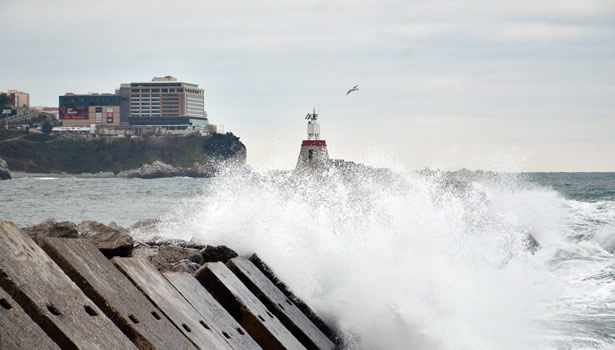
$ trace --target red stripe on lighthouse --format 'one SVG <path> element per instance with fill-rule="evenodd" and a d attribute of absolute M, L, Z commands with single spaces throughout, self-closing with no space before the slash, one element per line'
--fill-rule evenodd
<path fill-rule="evenodd" d="M 327 146 L 326 144 L 326 140 L 303 140 L 302 142 L 302 146 Z"/>

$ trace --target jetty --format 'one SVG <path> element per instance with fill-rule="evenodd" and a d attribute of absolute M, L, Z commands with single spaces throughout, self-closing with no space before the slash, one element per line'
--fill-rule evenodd
<path fill-rule="evenodd" d="M 210 247 L 162 246 L 154 248 L 137 244 L 128 235 L 108 226 L 92 222 L 82 222 L 77 233 L 75 224 L 50 222 L 22 230 L 10 221 L 0 221 L 0 350 L 41 349 L 332 349 L 342 346 L 336 334 L 280 281 L 273 272 L 257 255 L 239 256 L 226 247 Z"/>

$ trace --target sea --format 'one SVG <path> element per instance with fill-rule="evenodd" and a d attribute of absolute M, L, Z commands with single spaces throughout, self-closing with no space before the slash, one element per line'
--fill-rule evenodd
<path fill-rule="evenodd" d="M 10 220 L 23 227 L 51 218 L 61 221 L 94 220 L 129 227 L 138 221 L 156 219 L 153 225 L 131 230 L 136 239 L 178 239 L 232 247 L 241 254 L 257 253 L 292 290 L 341 333 L 348 349 L 615 349 L 615 173 L 495 173 L 479 171 L 360 172 L 349 174 L 334 171 L 319 177 L 296 178 L 287 172 L 253 173 L 231 172 L 212 179 L 170 178 L 152 180 L 39 176 L 0 181 L 0 219 Z M 539 247 L 529 243 L 533 237 Z"/>

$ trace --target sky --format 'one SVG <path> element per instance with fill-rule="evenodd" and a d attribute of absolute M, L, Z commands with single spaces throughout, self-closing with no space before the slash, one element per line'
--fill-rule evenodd
<path fill-rule="evenodd" d="M 256 1 L 150 0 L 146 1 L 0 0 L 1 25 L 0 44 L 0 90 L 17 89 L 31 93 L 31 105 L 58 106 L 58 96 L 68 93 L 113 92 L 122 83 L 151 80 L 155 76 L 171 75 L 198 84 L 205 90 L 205 107 L 210 121 L 239 136 L 247 147 L 249 164 L 260 170 L 293 168 L 306 133 L 305 116 L 315 106 L 320 114 L 321 131 L 331 157 L 404 170 L 435 168 L 451 170 L 461 168 L 506 171 L 615 171 L 615 0 L 416 1 Z M 346 91 L 357 83 L 361 89 L 346 96 Z"/>

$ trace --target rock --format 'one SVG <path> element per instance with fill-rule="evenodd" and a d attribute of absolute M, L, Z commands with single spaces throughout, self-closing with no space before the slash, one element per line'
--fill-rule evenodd
<path fill-rule="evenodd" d="M 200 250 L 204 249 L 208 246 L 205 244 L 198 243 L 194 241 L 187 241 L 182 239 L 172 238 L 156 235 L 150 237 L 146 234 L 147 239 L 142 243 L 150 246 L 170 246 L 186 248 L 192 248 Z M 142 232 L 138 231 L 131 231 L 131 235 L 132 234 L 142 235 Z"/>
<path fill-rule="evenodd" d="M 161 222 L 160 219 L 154 218 L 150 219 L 148 219 L 135 222 L 134 224 L 129 227 L 130 231 L 134 230 L 143 229 L 153 228 L 159 224 Z"/>
<path fill-rule="evenodd" d="M 190 245 L 190 243 L 184 240 L 180 239 L 163 237 L 164 236 L 154 236 L 146 241 L 146 244 L 153 246 L 170 246 L 186 248 L 192 248 L 194 247 L 188 245 Z"/>
<path fill-rule="evenodd" d="M 157 236 L 157 234 L 161 229 L 157 226 L 161 223 L 160 219 L 153 218 L 136 222 L 128 227 L 129 234 L 134 238 L 146 243 L 151 244 L 147 241 Z"/>
<path fill-rule="evenodd" d="M 150 164 L 146 164 L 136 169 L 122 171 L 114 176 L 126 178 L 140 178 L 147 179 L 171 177 L 179 177 L 177 176 L 200 178 L 207 178 L 217 176 L 223 170 L 249 169 L 245 163 L 245 152 L 240 152 L 240 156 L 227 160 L 218 159 L 207 161 L 203 163 L 196 162 L 190 167 L 178 167 L 159 161 L 155 161 Z"/>
<path fill-rule="evenodd" d="M 159 246 L 151 246 L 145 243 L 141 242 L 135 242 L 131 255 L 133 257 L 150 257 L 155 255 L 158 254 Z"/>
<path fill-rule="evenodd" d="M 77 226 L 73 223 L 68 221 L 58 222 L 54 219 L 47 219 L 47 220 L 39 224 L 21 229 L 30 236 L 33 240 L 39 244 L 41 243 L 43 238 L 48 237 L 73 238 L 79 238 L 79 232 Z"/>
<path fill-rule="evenodd" d="M 117 177 L 130 178 L 140 178 L 147 179 L 171 177 L 183 176 L 194 177 L 203 177 L 194 169 L 177 167 L 158 161 L 154 161 L 153 163 L 144 165 L 137 169 L 127 170 L 121 172 L 116 175 Z"/>
<path fill-rule="evenodd" d="M 173 265 L 185 260 L 201 265 L 204 263 L 201 253 L 198 249 L 170 246 L 162 245 L 158 247 L 157 254 L 149 257 L 150 262 L 160 271 L 170 271 Z"/>
<path fill-rule="evenodd" d="M 538 241 L 530 234 L 529 233 L 524 241 L 524 243 L 526 250 L 533 254 L 540 249 L 540 245 Z"/>
<path fill-rule="evenodd" d="M 191 274 L 195 272 L 199 269 L 201 265 L 191 261 L 187 259 L 184 259 L 174 264 L 169 267 L 168 271 L 175 272 L 185 272 Z"/>
<path fill-rule="evenodd" d="M 205 263 L 208 262 L 217 262 L 219 261 L 225 263 L 229 260 L 238 256 L 236 252 L 229 248 L 223 245 L 217 246 L 208 246 L 200 252 Z"/>
<path fill-rule="evenodd" d="M 10 171 L 9 171 L 7 162 L 4 159 L 0 158 L 0 180 L 4 180 L 11 179 Z"/>
<path fill-rule="evenodd" d="M 114 221 L 113 221 L 106 225 L 121 232 L 127 234 L 129 234 L 129 230 L 126 228 L 122 226 L 121 226 Z"/>
<path fill-rule="evenodd" d="M 96 247 L 108 258 L 111 258 L 115 256 L 126 257 L 130 256 L 133 248 L 134 242 L 131 236 L 101 223 L 93 221 L 83 221 L 78 226 L 79 233 L 81 238 L 87 239 L 91 240 Z"/>

